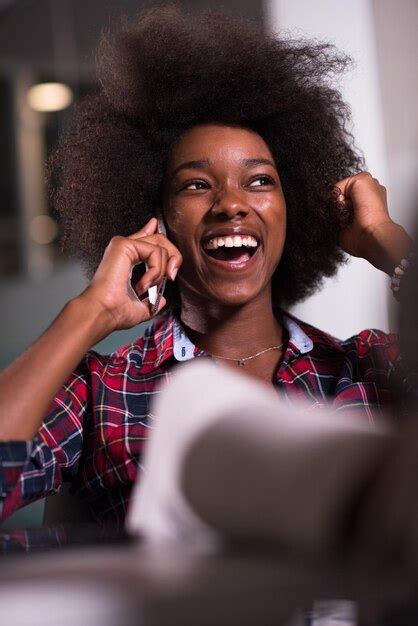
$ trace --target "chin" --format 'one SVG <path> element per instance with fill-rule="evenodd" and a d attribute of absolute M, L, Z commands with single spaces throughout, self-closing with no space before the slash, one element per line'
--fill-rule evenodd
<path fill-rule="evenodd" d="M 216 292 L 212 292 L 208 297 L 211 302 L 227 307 L 236 307 L 243 306 L 247 304 L 256 299 L 260 292 L 259 290 L 243 290 L 238 292 L 232 293 L 226 290 L 217 290 Z"/>
<path fill-rule="evenodd" d="M 187 301 L 189 298 L 201 307 L 221 306 L 226 307 L 238 307 L 246 305 L 260 297 L 265 299 L 267 290 L 271 290 L 271 286 L 263 280 L 215 280 L 211 280 L 206 276 L 201 280 L 195 280 L 196 276 L 193 276 L 194 280 L 189 281 L 183 277 L 180 286 L 181 300 Z"/>

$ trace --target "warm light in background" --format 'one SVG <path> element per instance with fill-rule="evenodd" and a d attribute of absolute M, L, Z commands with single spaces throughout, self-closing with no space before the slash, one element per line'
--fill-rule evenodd
<path fill-rule="evenodd" d="M 50 216 L 44 214 L 36 216 L 31 222 L 29 226 L 30 236 L 32 240 L 39 244 L 45 245 L 50 243 L 54 240 L 58 233 L 58 229 L 57 224 Z"/>
<path fill-rule="evenodd" d="M 72 91 L 66 84 L 52 82 L 50 83 L 42 83 L 32 86 L 28 91 L 27 97 L 30 107 L 36 111 L 47 112 L 58 111 L 66 108 L 73 102 L 73 95 Z"/>

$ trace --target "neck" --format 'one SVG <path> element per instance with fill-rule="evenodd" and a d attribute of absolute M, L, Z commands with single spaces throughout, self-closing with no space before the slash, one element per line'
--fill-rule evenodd
<path fill-rule="evenodd" d="M 270 288 L 253 300 L 242 305 L 236 306 L 227 306 L 212 302 L 204 301 L 192 295 L 182 296 L 181 319 L 186 328 L 188 336 L 198 347 L 211 354 L 229 357 L 245 357 L 274 345 L 280 345 L 283 340 L 282 327 L 274 315 L 272 305 Z"/>

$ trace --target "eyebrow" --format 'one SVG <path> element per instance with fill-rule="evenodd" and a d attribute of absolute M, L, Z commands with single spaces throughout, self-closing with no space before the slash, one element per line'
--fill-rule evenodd
<path fill-rule="evenodd" d="M 183 163 L 178 166 L 173 170 L 172 175 L 173 176 L 183 169 L 201 169 L 211 164 L 211 161 L 207 159 L 201 159 L 203 160 L 198 160 L 188 161 Z"/>
<path fill-rule="evenodd" d="M 194 160 L 185 162 L 176 167 L 172 172 L 172 176 L 176 175 L 180 170 L 185 169 L 201 169 L 210 165 L 211 165 L 211 161 L 208 159 L 203 159 L 199 160 Z M 261 157 L 246 159 L 242 159 L 240 162 L 241 165 L 245 167 L 252 167 L 258 165 L 269 165 L 276 169 L 275 164 L 271 160 Z"/>
<path fill-rule="evenodd" d="M 252 167 L 258 165 L 269 165 L 275 168 L 276 168 L 275 164 L 270 160 L 262 157 L 258 157 L 258 158 L 247 159 L 241 160 L 241 164 L 246 167 Z"/>

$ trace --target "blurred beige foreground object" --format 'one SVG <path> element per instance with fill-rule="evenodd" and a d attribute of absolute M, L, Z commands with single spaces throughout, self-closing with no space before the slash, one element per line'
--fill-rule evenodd
<path fill-rule="evenodd" d="M 372 479 L 395 438 L 386 424 L 371 425 L 349 415 L 334 414 L 328 410 L 314 410 L 305 403 L 292 404 L 280 398 L 274 390 L 228 368 L 205 360 L 186 364 L 175 371 L 169 384 L 157 398 L 154 406 L 155 424 L 145 452 L 144 470 L 134 490 L 127 521 L 128 530 L 142 534 L 151 542 L 177 541 L 204 546 L 215 545 L 224 538 L 271 542 L 283 547 L 313 553 L 333 552 L 344 540 L 348 520 L 355 511 L 359 498 Z"/>

